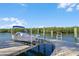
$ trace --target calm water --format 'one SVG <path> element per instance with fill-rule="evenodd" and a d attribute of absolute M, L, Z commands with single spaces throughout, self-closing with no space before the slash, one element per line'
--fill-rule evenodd
<path fill-rule="evenodd" d="M 0 33 L 0 41 L 4 41 L 11 40 L 11 34 L 9 33 Z M 75 42 L 74 37 L 74 35 L 70 34 L 66 35 L 63 35 L 63 39 L 61 39 L 69 42 Z M 47 37 L 47 38 L 51 39 L 50 35 L 45 37 Z M 54 37 L 55 39 L 55 36 Z"/>
<path fill-rule="evenodd" d="M 47 56 L 52 55 L 50 54 L 54 51 L 55 47 L 54 45 L 50 43 L 44 44 L 43 43 L 35 47 L 34 48 L 24 52 L 18 55 L 19 56 Z M 9 33 L 0 33 L 0 48 L 5 48 L 14 46 L 18 45 L 17 46 L 22 44 L 17 43 L 19 44 L 16 43 L 15 45 L 15 43 L 13 44 L 8 44 L 8 42 L 6 43 L 2 41 L 11 41 L 12 39 L 11 38 L 11 34 Z M 75 42 L 74 35 L 70 34 L 66 35 L 63 35 L 62 39 L 63 38 L 62 40 L 70 42 Z M 50 35 L 49 35 L 45 37 L 47 37 L 47 38 L 51 39 Z M 55 36 L 54 37 L 55 39 Z M 3 42 L 3 43 L 2 44 L 2 42 Z"/>
<path fill-rule="evenodd" d="M 9 33 L 0 33 L 0 48 L 4 48 L 13 46 L 20 45 L 16 43 L 17 44 L 9 44 L 8 42 L 12 40 L 11 38 L 11 34 Z M 74 35 L 70 34 L 66 35 L 63 35 L 63 39 L 62 40 L 70 42 L 75 42 Z M 45 37 L 47 37 L 47 38 L 51 39 L 50 35 Z M 55 39 L 55 36 L 54 37 Z M 78 41 L 77 40 L 77 42 L 78 42 Z"/>
<path fill-rule="evenodd" d="M 18 42 L 13 42 L 11 38 L 11 34 L 9 33 L 0 33 L 0 49 L 5 48 L 13 47 L 18 46 L 24 45 Z"/>
<path fill-rule="evenodd" d="M 11 40 L 11 34 L 9 33 L 0 33 L 0 41 L 4 41 Z"/>

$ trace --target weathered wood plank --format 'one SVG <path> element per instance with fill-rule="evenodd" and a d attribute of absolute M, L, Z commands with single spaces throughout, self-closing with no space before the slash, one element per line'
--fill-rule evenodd
<path fill-rule="evenodd" d="M 5 56 L 12 55 L 16 55 L 24 51 L 25 50 L 29 49 L 30 47 L 31 46 L 23 45 L 25 46 L 20 46 L 7 48 L 0 49 L 0 56 Z"/>

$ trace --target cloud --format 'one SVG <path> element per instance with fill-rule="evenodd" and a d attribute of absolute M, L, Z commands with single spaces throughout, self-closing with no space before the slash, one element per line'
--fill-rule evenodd
<path fill-rule="evenodd" d="M 19 3 L 19 5 L 23 6 L 27 6 L 27 4 L 25 3 Z"/>
<path fill-rule="evenodd" d="M 65 11 L 69 12 L 72 12 L 73 8 L 69 8 Z"/>
<path fill-rule="evenodd" d="M 75 10 L 79 10 L 79 3 L 59 3 L 57 6 L 57 8 L 65 9 L 65 11 L 70 12 L 74 11 Z"/>
<path fill-rule="evenodd" d="M 26 26 L 27 24 L 27 23 L 24 19 L 14 18 L 16 17 L 12 17 L 8 18 L 10 17 L 6 17 L 4 18 L 0 18 L 0 23 L 1 21 L 0 26 L 0 28 L 11 28 L 11 27 L 16 25 L 19 26 Z"/>
<path fill-rule="evenodd" d="M 43 24 L 42 26 L 37 27 L 39 28 L 44 28 Z"/>
<path fill-rule="evenodd" d="M 21 4 L 21 6 L 25 6 L 25 4 Z"/>
<path fill-rule="evenodd" d="M 79 9 L 79 3 L 76 8 L 78 11 Z"/>
<path fill-rule="evenodd" d="M 69 6 L 71 4 L 69 3 L 60 3 L 59 5 L 58 3 L 58 8 L 65 8 Z"/>

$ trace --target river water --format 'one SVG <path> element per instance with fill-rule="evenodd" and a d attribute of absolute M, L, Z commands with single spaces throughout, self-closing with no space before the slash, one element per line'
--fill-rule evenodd
<path fill-rule="evenodd" d="M 5 41 L 12 40 L 11 37 L 11 33 L 0 33 L 0 41 Z M 74 35 L 72 34 L 65 34 L 67 35 L 62 35 L 62 40 L 64 40 L 70 42 L 75 42 Z M 47 37 L 47 38 L 51 39 L 51 36 L 49 35 L 45 37 Z M 54 37 L 55 37 L 55 36 L 54 35 Z"/>
<path fill-rule="evenodd" d="M 0 33 L 0 41 L 6 41 L 11 40 L 11 34 L 9 33 Z"/>
<path fill-rule="evenodd" d="M 55 47 L 55 46 L 49 43 L 47 44 L 43 44 L 39 45 L 36 47 L 25 52 L 22 52 L 24 53 L 17 55 L 20 56 L 47 56 L 52 55 L 50 54 L 54 51 Z M 13 43 L 15 44 L 9 43 L 8 42 L 12 40 L 11 37 L 11 33 L 0 33 L 0 48 L 4 48 L 16 46 L 23 45 L 19 43 Z M 62 35 L 62 40 L 70 42 L 75 42 L 74 35 L 72 34 L 66 34 L 68 35 L 64 34 L 66 35 Z M 49 35 L 45 37 L 51 39 L 51 36 Z M 54 34 L 54 39 L 56 37 Z M 6 41 L 7 41 L 7 42 L 6 43 Z"/>

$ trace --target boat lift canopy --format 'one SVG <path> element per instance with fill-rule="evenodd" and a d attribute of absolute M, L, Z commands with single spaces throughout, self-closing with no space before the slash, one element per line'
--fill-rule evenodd
<path fill-rule="evenodd" d="M 20 26 L 13 26 L 13 28 L 24 28 L 26 27 Z"/>

